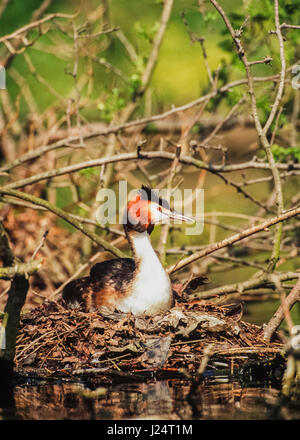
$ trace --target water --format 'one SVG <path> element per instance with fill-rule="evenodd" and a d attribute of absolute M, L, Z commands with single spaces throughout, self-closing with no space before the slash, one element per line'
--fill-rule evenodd
<path fill-rule="evenodd" d="M 83 383 L 56 383 L 24 384 L 16 386 L 12 391 L 10 407 L 2 408 L 1 415 L 3 419 L 42 420 L 74 420 L 141 419 L 174 420 L 225 419 L 266 419 L 271 418 L 270 405 L 275 405 L 280 390 L 274 388 L 258 387 L 241 387 L 240 383 L 236 380 L 225 383 L 202 384 L 191 392 L 190 382 L 178 380 L 164 380 L 138 384 L 118 384 L 107 386 L 99 385 L 101 392 L 98 397 L 91 397 L 83 393 L 88 390 Z"/>
<path fill-rule="evenodd" d="M 208 377 L 196 385 L 187 380 L 172 379 L 166 380 L 158 380 L 152 379 L 139 383 L 131 383 L 127 382 L 107 384 L 97 380 L 72 382 L 67 380 L 35 380 L 27 379 L 13 386 L 1 386 L 0 413 L 0 419 L 19 420 L 178 420 L 251 420 L 300 419 L 300 408 L 278 407 L 280 396 L 280 389 L 279 382 L 273 383 L 245 383 L 239 378 L 220 373 L 212 377 Z"/>
<path fill-rule="evenodd" d="M 83 380 L 59 379 L 48 379 L 18 378 L 13 385 L 0 383 L 0 420 L 132 420 L 257 420 L 291 419 L 300 420 L 300 402 L 294 405 L 282 404 L 280 391 L 282 374 L 285 367 L 281 357 L 279 363 L 273 363 L 272 374 L 268 374 L 269 369 L 253 369 L 244 365 L 243 370 L 232 370 L 229 363 L 211 361 L 204 375 L 204 379 L 196 385 L 185 379 L 178 377 L 166 380 L 157 380 L 166 376 L 149 374 L 148 378 L 137 376 L 132 380 L 120 376 L 102 378 L 92 377 Z M 249 306 L 246 321 L 253 317 L 253 312 Z M 256 321 L 259 314 L 255 313 Z"/>

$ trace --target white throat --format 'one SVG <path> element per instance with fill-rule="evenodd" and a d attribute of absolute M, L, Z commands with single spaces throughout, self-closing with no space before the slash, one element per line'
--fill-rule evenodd
<path fill-rule="evenodd" d="M 158 260 L 160 265 L 162 265 L 161 264 L 153 248 L 151 243 L 149 234 L 148 235 L 147 231 L 140 233 L 136 233 L 131 236 L 132 244 L 134 253 L 136 258 L 140 258 L 150 260 Z"/>
<path fill-rule="evenodd" d="M 170 280 L 152 246 L 149 235 L 146 231 L 141 233 L 135 233 L 130 237 L 135 257 L 138 267 L 137 273 L 133 284 L 132 295 L 123 300 L 119 309 L 126 313 L 130 312 L 136 315 L 145 313 L 150 315 L 161 311 L 168 310 L 172 304 L 172 290 Z"/>

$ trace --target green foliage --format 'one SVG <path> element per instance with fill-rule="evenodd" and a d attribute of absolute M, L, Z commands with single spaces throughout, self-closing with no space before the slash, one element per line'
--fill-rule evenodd
<path fill-rule="evenodd" d="M 134 30 L 138 36 L 139 37 L 151 43 L 153 42 L 153 39 L 159 27 L 159 23 L 157 20 L 152 26 L 148 26 L 144 25 L 140 22 L 136 22 L 134 25 Z"/>
<path fill-rule="evenodd" d="M 248 6 L 248 12 L 251 18 L 255 20 L 260 22 L 269 20 L 273 18 L 274 14 L 274 6 L 273 1 L 269 0 L 261 0 L 259 1 L 255 0 L 251 0 Z"/>
<path fill-rule="evenodd" d="M 270 95 L 268 94 L 263 94 L 257 98 L 257 106 L 259 113 L 260 119 L 263 124 L 265 123 L 270 112 L 271 107 L 270 100 Z"/>
<path fill-rule="evenodd" d="M 285 163 L 289 161 L 300 162 L 300 147 L 283 147 L 276 144 L 275 143 L 272 147 L 272 149 L 273 155 L 276 162 L 285 162 Z"/>
<path fill-rule="evenodd" d="M 236 29 L 240 28 L 245 21 L 245 17 L 244 13 L 238 12 L 229 12 L 228 16 L 229 16 L 231 22 L 234 28 Z"/>
<path fill-rule="evenodd" d="M 206 24 L 210 24 L 215 22 L 218 18 L 218 16 L 217 12 L 210 12 L 210 11 L 204 14 L 204 20 Z"/>
<path fill-rule="evenodd" d="M 98 175 L 99 173 L 99 172 L 96 167 L 93 167 L 84 169 L 78 171 L 79 174 L 85 177 L 89 177 L 91 176 Z"/>
<path fill-rule="evenodd" d="M 240 101 L 243 95 L 242 91 L 240 89 L 234 88 L 232 89 L 227 92 L 226 97 L 227 104 L 231 107 L 232 107 Z"/>
<path fill-rule="evenodd" d="M 140 75 L 136 74 L 132 74 L 130 78 L 129 91 L 131 96 L 134 97 L 135 97 L 139 90 L 141 86 L 141 79 Z"/>
<path fill-rule="evenodd" d="M 63 209 L 63 208 L 71 203 L 73 199 L 72 194 L 70 187 L 59 187 L 57 188 L 56 189 L 56 206 Z"/>
<path fill-rule="evenodd" d="M 125 107 L 126 103 L 125 104 L 125 99 L 121 96 L 121 92 L 119 88 L 113 88 L 111 93 L 107 97 L 104 101 L 99 103 L 97 107 L 100 111 L 100 116 L 102 120 L 109 122 L 112 120 L 114 114 L 118 111 Z"/>
<path fill-rule="evenodd" d="M 218 43 L 218 46 L 224 50 L 226 52 L 231 52 L 234 48 L 234 44 L 231 38 L 227 36 L 223 40 Z"/>
<path fill-rule="evenodd" d="M 180 105 L 197 98 L 211 90 L 199 42 L 192 45 L 186 28 L 179 17 L 183 10 L 190 30 L 200 37 L 204 37 L 208 63 L 215 78 L 218 74 L 218 88 L 234 79 L 245 78 L 245 69 L 237 53 L 236 48 L 221 17 L 214 8 L 205 3 L 205 13 L 199 13 L 198 2 L 184 0 L 174 3 L 174 7 L 160 51 L 157 64 L 151 80 L 153 112 L 166 110 L 172 105 Z M 138 8 L 134 8 L 131 2 L 124 0 L 110 0 L 110 24 L 121 29 L 136 53 L 136 59 L 129 59 L 127 49 L 118 39 L 115 33 L 86 40 L 82 37 L 79 41 L 80 51 L 77 82 L 80 83 L 87 71 L 89 52 L 117 69 L 92 64 L 92 91 L 89 96 L 93 97 L 90 108 L 84 105 L 80 109 L 80 114 L 88 120 L 100 118 L 109 123 L 129 102 L 138 100 L 141 84 L 141 78 L 150 54 L 152 43 L 158 29 L 163 0 L 140 0 Z M 223 2 L 222 6 L 229 18 L 234 29 L 242 31 L 240 37 L 249 60 L 257 60 L 269 55 L 273 57 L 273 62 L 267 66 L 261 64 L 250 67 L 254 76 L 278 74 L 280 67 L 279 49 L 277 37 L 268 31 L 274 30 L 274 0 L 250 0 L 246 2 Z M 36 44 L 26 50 L 37 72 L 58 94 L 67 99 L 71 96 L 74 85 L 73 77 L 66 75 L 66 70 L 72 73 L 74 64 L 74 52 L 72 36 L 72 26 L 61 20 L 47 24 L 49 30 L 44 35 L 39 37 Z M 30 73 L 22 53 L 14 58 L 12 67 L 24 78 L 38 108 L 41 112 L 57 102 L 57 97 Z M 28 2 L 11 2 L 0 22 L 1 32 L 14 30 L 28 21 L 38 4 L 38 0 Z M 285 40 L 285 52 L 288 68 L 300 55 L 300 31 L 283 29 Z M 273 88 L 265 89 L 266 84 L 255 84 L 259 115 L 263 124 L 266 120 L 274 94 Z M 240 87 L 222 95 L 218 94 L 207 106 L 208 111 L 218 112 L 221 105 L 231 107 L 239 100 L 246 87 Z M 280 1 L 280 20 L 289 23 L 300 24 L 300 0 Z M 22 89 L 8 70 L 7 75 L 8 89 L 13 103 Z M 82 25 L 81 33 L 97 33 L 103 24 L 101 20 L 96 24 L 92 24 L 90 29 Z M 22 98 L 19 114 L 26 119 L 31 111 L 26 100 Z M 292 96 L 285 104 L 285 118 L 288 120 L 292 110 Z M 135 117 L 141 116 L 144 108 L 142 100 L 136 109 Z M 80 89 L 82 103 L 87 96 L 89 86 Z M 70 9 L 69 2 L 61 1 L 59 9 L 65 11 Z M 28 34 L 29 41 L 33 36 L 39 36 L 36 29 Z M 124 73 L 124 76 L 116 74 L 116 69 Z M 93 5 L 87 0 L 86 4 Z"/>

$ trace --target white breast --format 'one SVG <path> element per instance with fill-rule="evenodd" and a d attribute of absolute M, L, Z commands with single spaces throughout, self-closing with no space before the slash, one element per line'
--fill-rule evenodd
<path fill-rule="evenodd" d="M 152 247 L 147 231 L 135 235 L 132 239 L 136 258 L 140 261 L 139 269 L 135 280 L 133 286 L 132 294 L 121 302 L 118 309 L 126 313 L 130 312 L 135 315 L 139 315 L 145 313 L 151 315 L 164 310 L 168 310 L 172 304 L 172 290 L 169 277 L 163 268 L 160 261 Z"/>

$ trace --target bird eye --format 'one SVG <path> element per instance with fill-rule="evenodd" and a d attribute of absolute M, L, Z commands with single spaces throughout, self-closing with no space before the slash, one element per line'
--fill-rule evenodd
<path fill-rule="evenodd" d="M 157 209 L 160 213 L 162 210 L 162 209 L 159 205 Z"/>

